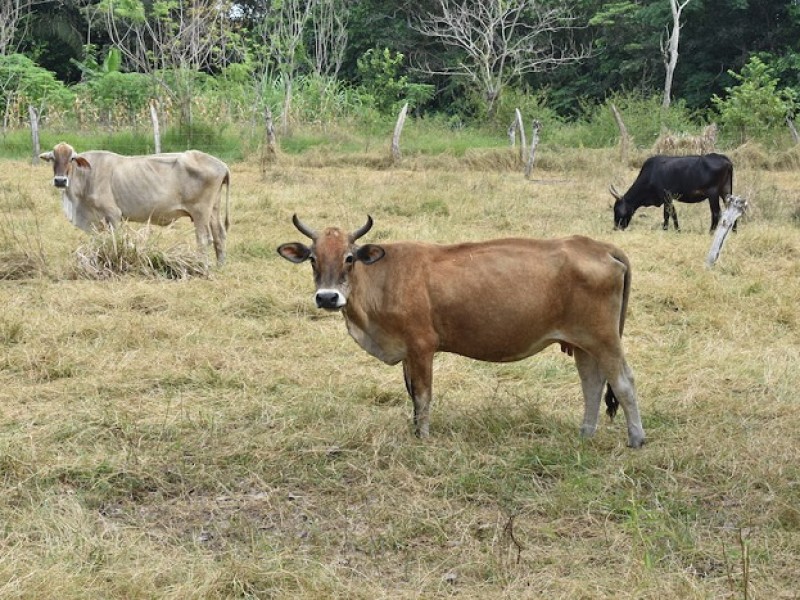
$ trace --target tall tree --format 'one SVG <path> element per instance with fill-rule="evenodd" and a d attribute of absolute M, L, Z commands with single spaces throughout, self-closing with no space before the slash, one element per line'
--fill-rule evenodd
<path fill-rule="evenodd" d="M 427 66 L 424 70 L 432 74 L 447 74 L 466 77 L 482 89 L 484 94 L 488 115 L 493 116 L 499 96 L 507 85 L 524 74 L 539 72 L 581 60 L 589 55 L 588 50 L 557 44 L 558 34 L 573 27 L 573 20 L 565 3 L 558 1 L 547 4 L 534 0 L 437 0 L 438 9 L 419 18 L 414 26 L 420 32 L 462 52 L 464 58 L 455 64 L 443 64 L 436 67 Z"/>
<path fill-rule="evenodd" d="M 669 0 L 672 16 L 672 29 L 669 36 L 667 47 L 661 49 L 664 55 L 666 71 L 662 104 L 663 108 L 669 108 L 671 101 L 673 78 L 678 59 L 678 51 L 681 27 L 681 17 L 683 9 L 689 4 L 691 0 Z"/>

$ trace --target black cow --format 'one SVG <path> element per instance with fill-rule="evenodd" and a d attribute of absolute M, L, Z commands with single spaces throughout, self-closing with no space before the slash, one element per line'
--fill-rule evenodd
<path fill-rule="evenodd" d="M 710 204 L 711 216 L 711 233 L 715 230 L 720 218 L 720 198 L 724 200 L 732 191 L 733 165 L 729 158 L 720 154 L 713 153 L 699 156 L 654 156 L 647 159 L 643 165 L 637 178 L 627 192 L 622 196 L 611 186 L 610 191 L 616 199 L 614 206 L 614 229 L 625 229 L 638 208 L 644 206 L 664 206 L 663 230 L 668 230 L 669 215 L 672 216 L 675 229 L 679 229 L 676 211 L 673 205 L 674 200 L 687 203 L 696 203 L 708 199 Z"/>

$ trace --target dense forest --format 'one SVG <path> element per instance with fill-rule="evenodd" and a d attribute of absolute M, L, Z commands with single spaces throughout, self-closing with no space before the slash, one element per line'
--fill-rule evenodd
<path fill-rule="evenodd" d="M 791 123 L 800 93 L 800 4 L 794 0 L 431 0 L 390 2 L 383 0 L 0 0 L 0 97 L 3 103 L 3 131 L 25 123 L 31 105 L 48 118 L 125 125 L 145 120 L 151 100 L 156 100 L 164 118 L 185 125 L 200 121 L 256 119 L 268 106 L 281 125 L 352 118 L 365 122 L 393 115 L 407 101 L 414 116 L 441 120 L 454 125 L 493 122 L 507 126 L 512 108 L 521 106 L 565 123 L 587 118 L 612 97 L 621 105 L 641 100 L 695 124 L 717 121 L 729 137 L 748 138 Z"/>

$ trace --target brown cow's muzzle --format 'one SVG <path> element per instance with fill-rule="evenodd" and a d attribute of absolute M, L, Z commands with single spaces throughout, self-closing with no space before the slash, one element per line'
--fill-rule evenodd
<path fill-rule="evenodd" d="M 330 289 L 319 289 L 315 295 L 315 301 L 318 308 L 334 311 L 342 310 L 346 303 L 345 297 L 339 291 Z"/>

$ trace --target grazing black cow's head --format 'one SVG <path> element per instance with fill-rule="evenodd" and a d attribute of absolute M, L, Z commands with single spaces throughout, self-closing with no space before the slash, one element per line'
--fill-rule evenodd
<path fill-rule="evenodd" d="M 619 229 L 624 230 L 629 224 L 634 212 L 625 201 L 624 196 L 620 195 L 613 185 L 611 185 L 609 191 L 615 199 L 613 210 L 614 210 L 614 228 L 615 230 Z"/>

